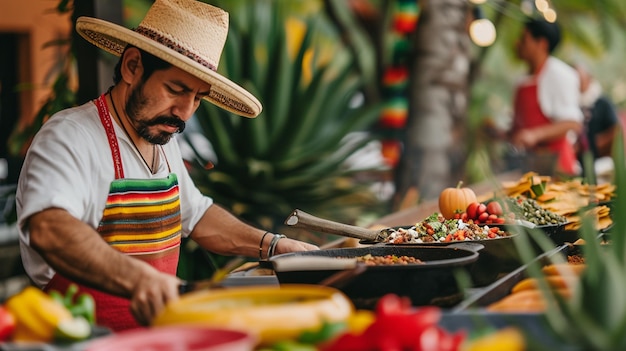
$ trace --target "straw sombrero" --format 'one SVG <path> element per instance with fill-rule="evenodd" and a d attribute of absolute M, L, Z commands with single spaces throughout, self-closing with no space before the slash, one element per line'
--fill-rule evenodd
<path fill-rule="evenodd" d="M 252 94 L 223 76 L 217 73 L 218 63 L 227 37 L 229 20 L 227 13 L 219 8 L 194 0 L 156 0 L 138 27 L 133 30 L 99 19 L 87 17 L 77 18 L 76 31 L 91 43 L 108 52 L 120 56 L 128 43 L 160 58 L 204 81 L 211 84 L 211 90 L 207 100 L 229 111 L 245 117 L 255 117 L 262 111 L 262 105 Z"/>

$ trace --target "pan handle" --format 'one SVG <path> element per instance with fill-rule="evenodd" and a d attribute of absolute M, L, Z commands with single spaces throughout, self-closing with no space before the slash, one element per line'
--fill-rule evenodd
<path fill-rule="evenodd" d="M 480 250 L 484 249 L 484 245 L 479 243 L 467 242 L 457 242 L 459 243 L 454 243 L 446 246 L 446 247 L 451 248 L 465 249 L 471 251 L 475 252 L 479 252 Z"/>
<path fill-rule="evenodd" d="M 319 256 L 299 255 L 294 255 L 286 254 L 284 257 L 277 256 L 274 258 L 270 259 L 276 272 L 295 271 L 326 270 L 343 270 L 355 268 L 358 264 L 356 258 L 343 258 Z"/>
<path fill-rule="evenodd" d="M 380 241 L 380 231 L 376 230 L 372 230 L 328 220 L 316 217 L 296 208 L 285 221 L 284 223 L 289 226 L 338 235 L 371 241 Z"/>

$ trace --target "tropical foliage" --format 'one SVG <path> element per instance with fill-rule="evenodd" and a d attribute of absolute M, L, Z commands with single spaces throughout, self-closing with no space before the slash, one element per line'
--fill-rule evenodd
<path fill-rule="evenodd" d="M 378 202 L 366 185 L 354 180 L 356 170 L 345 168 L 345 160 L 370 141 L 368 137 L 348 143 L 345 138 L 350 132 L 366 130 L 378 117 L 379 105 L 359 100 L 365 82 L 356 69 L 356 57 L 343 46 L 331 24 L 320 12 L 303 13 L 297 18 L 287 9 L 294 4 L 289 1 L 222 2 L 212 1 L 231 13 L 230 31 L 219 69 L 225 75 L 240 83 L 260 99 L 264 109 L 259 118 L 248 120 L 231 114 L 210 104 L 204 104 L 197 113 L 203 134 L 208 138 L 217 156 L 215 168 L 207 171 L 204 167 L 208 161 L 198 149 L 190 173 L 200 189 L 240 217 L 269 229 L 276 229 L 294 208 L 301 208 L 319 215 L 343 221 L 355 220 L 362 213 L 373 209 Z"/>
<path fill-rule="evenodd" d="M 579 246 L 585 259 L 586 266 L 579 283 L 574 286 L 571 299 L 567 300 L 550 288 L 541 271 L 539 261 L 535 260 L 529 265 L 530 274 L 537 279 L 548 303 L 546 316 L 551 328 L 567 348 L 573 350 L 620 350 L 626 348 L 626 303 L 623 298 L 626 291 L 626 277 L 623 273 L 626 269 L 626 237 L 622 234 L 626 229 L 626 221 L 618 214 L 626 211 L 626 168 L 623 137 L 620 132 L 614 147 L 615 177 L 614 182 L 617 187 L 615 199 L 611 205 L 613 224 L 610 229 L 599 237 L 594 216 L 582 209 L 580 214 L 583 219 L 583 225 L 579 232 L 585 243 Z M 529 241 L 520 241 L 520 252 L 527 262 L 534 258 L 534 252 Z M 531 236 L 545 248 L 549 248 L 551 244 L 544 234 L 539 232 L 530 232 Z M 553 261 L 563 263 L 556 254 Z"/>

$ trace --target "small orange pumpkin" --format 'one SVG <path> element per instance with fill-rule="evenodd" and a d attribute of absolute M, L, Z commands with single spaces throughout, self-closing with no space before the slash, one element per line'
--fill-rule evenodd
<path fill-rule="evenodd" d="M 442 191 L 439 197 L 439 209 L 441 214 L 447 219 L 453 219 L 456 213 L 462 213 L 466 211 L 468 205 L 473 202 L 477 202 L 476 195 L 472 189 L 462 187 L 463 182 L 459 181 L 456 188 L 447 188 Z"/>

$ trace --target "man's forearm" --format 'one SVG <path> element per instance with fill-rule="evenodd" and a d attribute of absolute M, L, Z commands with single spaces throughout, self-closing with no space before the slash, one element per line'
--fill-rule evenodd
<path fill-rule="evenodd" d="M 546 143 L 562 137 L 566 135 L 570 131 L 574 131 L 577 135 L 582 130 L 582 126 L 580 123 L 573 121 L 558 121 L 547 125 L 532 129 L 535 134 L 536 132 L 535 138 L 537 141 L 537 145 L 542 143 Z"/>
<path fill-rule="evenodd" d="M 264 231 L 249 225 L 243 222 L 229 212 L 218 205 L 214 204 L 207 209 L 207 210 L 202 218 L 196 225 L 191 235 L 192 239 L 205 249 L 209 249 L 213 252 L 220 254 L 235 255 L 254 257 L 258 256 L 258 250 L 261 237 Z"/>
<path fill-rule="evenodd" d="M 145 270 L 153 269 L 146 263 L 126 256 L 115 250 L 105 243 L 94 229 L 78 220 L 62 209 L 48 209 L 32 216 L 29 220 L 30 244 L 46 261 L 54 270 L 73 280 L 119 296 L 130 297 L 135 283 Z"/>

